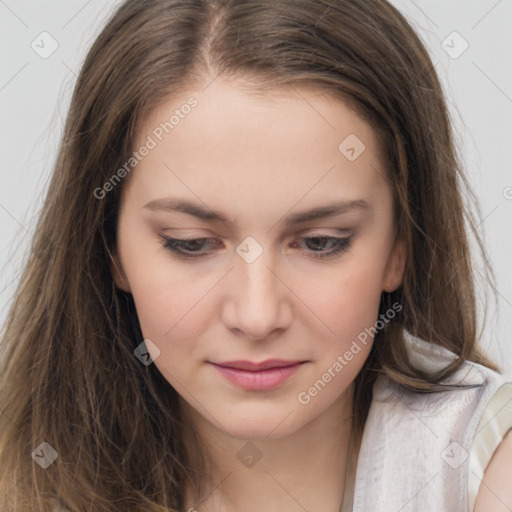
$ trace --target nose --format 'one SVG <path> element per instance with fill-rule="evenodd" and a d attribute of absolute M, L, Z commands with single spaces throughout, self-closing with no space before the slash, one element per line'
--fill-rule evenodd
<path fill-rule="evenodd" d="M 252 340 L 262 340 L 268 338 L 275 331 L 287 329 L 292 317 L 292 310 L 290 300 L 291 291 L 284 283 L 283 276 L 279 275 L 279 269 L 270 250 L 265 249 L 255 260 L 245 259 L 237 254 L 234 259 L 234 268 L 228 275 L 226 299 L 223 310 L 224 323 L 229 329 L 237 332 Z"/>

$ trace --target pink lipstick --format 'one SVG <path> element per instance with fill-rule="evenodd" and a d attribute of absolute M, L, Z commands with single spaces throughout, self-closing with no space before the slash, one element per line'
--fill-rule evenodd
<path fill-rule="evenodd" d="M 285 381 L 296 372 L 305 361 L 289 361 L 273 359 L 260 362 L 242 361 L 233 361 L 217 363 L 211 363 L 219 373 L 232 383 L 246 390 L 268 390 L 276 387 Z"/>

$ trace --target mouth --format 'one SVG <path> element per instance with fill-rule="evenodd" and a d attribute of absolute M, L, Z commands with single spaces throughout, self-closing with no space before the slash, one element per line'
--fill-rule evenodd
<path fill-rule="evenodd" d="M 212 366 L 225 378 L 232 383 L 241 388 L 247 390 L 266 390 L 275 388 L 284 382 L 290 377 L 297 372 L 306 361 L 294 361 L 276 360 L 274 359 L 261 362 L 241 361 L 234 361 L 218 363 L 211 362 Z"/>

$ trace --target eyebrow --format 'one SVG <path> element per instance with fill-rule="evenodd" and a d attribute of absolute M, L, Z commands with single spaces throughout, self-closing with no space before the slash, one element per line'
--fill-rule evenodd
<path fill-rule="evenodd" d="M 292 226 L 310 221 L 336 216 L 355 211 L 367 211 L 371 210 L 370 205 L 364 200 L 358 199 L 349 201 L 343 200 L 291 214 L 285 217 L 283 221 L 286 226 Z M 143 208 L 155 211 L 166 211 L 171 212 L 176 211 L 188 214 L 207 221 L 216 221 L 234 227 L 234 223 L 228 220 L 227 216 L 223 213 L 210 210 L 197 203 L 183 199 L 164 198 L 153 200 L 145 204 Z"/>

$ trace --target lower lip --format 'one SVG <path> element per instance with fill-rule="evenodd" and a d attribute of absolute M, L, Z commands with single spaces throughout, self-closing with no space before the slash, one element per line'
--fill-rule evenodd
<path fill-rule="evenodd" d="M 284 382 L 298 370 L 302 363 L 298 363 L 290 366 L 257 371 L 251 371 L 225 367 L 213 364 L 217 371 L 232 383 L 246 390 L 266 390 L 274 388 L 278 386 Z"/>

